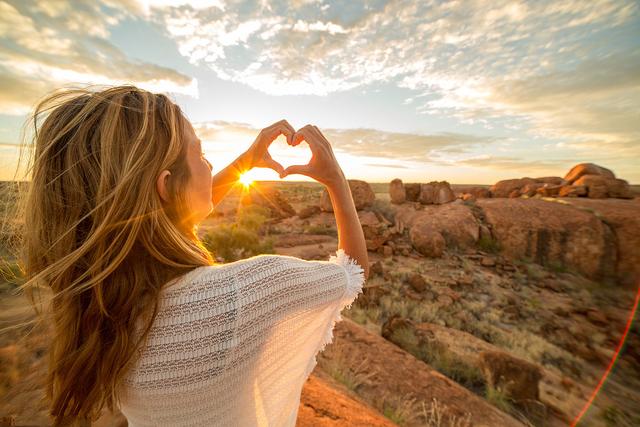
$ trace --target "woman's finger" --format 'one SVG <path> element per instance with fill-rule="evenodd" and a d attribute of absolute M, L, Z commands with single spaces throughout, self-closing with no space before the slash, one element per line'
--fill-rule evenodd
<path fill-rule="evenodd" d="M 299 174 L 311 177 L 309 174 L 311 173 L 310 169 L 308 165 L 293 165 L 288 167 L 287 167 L 280 176 L 282 178 L 286 177 L 288 175 L 295 174 Z"/>

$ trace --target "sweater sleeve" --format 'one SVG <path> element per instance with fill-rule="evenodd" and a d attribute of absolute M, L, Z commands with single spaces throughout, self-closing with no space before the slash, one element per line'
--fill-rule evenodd
<path fill-rule="evenodd" d="M 263 283 L 267 299 L 275 311 L 286 316 L 294 315 L 301 311 L 314 309 L 331 305 L 336 307 L 340 310 L 351 305 L 362 291 L 364 282 L 364 272 L 361 266 L 342 249 L 338 249 L 335 254 L 330 256 L 328 260 L 305 260 L 297 257 L 278 255 L 271 255 L 272 265 L 271 274 L 265 278 L 267 283 Z"/>

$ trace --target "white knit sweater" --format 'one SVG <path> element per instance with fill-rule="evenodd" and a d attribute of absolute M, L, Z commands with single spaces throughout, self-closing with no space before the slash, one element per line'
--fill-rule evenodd
<path fill-rule="evenodd" d="M 334 324 L 342 319 L 340 311 L 352 303 L 362 291 L 364 276 L 362 268 L 340 248 L 328 261 L 309 261 L 284 255 L 260 255 L 223 265 L 199 267 L 176 279 L 161 291 L 159 312 L 137 363 L 128 373 L 122 389 L 121 411 L 128 420 L 130 427 L 153 426 L 257 426 L 274 427 L 295 426 L 302 387 L 316 364 L 316 354 L 332 341 Z"/>

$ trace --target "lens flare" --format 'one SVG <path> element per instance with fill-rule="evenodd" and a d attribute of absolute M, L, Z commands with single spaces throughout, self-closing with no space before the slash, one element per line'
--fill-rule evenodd
<path fill-rule="evenodd" d="M 246 188 L 247 188 L 252 185 L 252 183 L 255 181 L 247 174 L 249 173 L 243 173 L 239 178 L 239 182 Z"/>

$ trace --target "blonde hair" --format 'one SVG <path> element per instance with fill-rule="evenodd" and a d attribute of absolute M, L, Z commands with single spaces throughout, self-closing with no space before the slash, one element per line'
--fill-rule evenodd
<path fill-rule="evenodd" d="M 95 91 L 88 88 L 60 90 L 47 95 L 36 107 L 30 118 L 33 124 L 33 144 L 25 145 L 34 161 L 28 166 L 32 176 L 25 197 L 20 197 L 17 218 L 25 218 L 14 236 L 20 252 L 18 258 L 26 282 L 20 286 L 44 321 L 50 320 L 53 332 L 49 353 L 49 367 L 45 384 L 54 426 L 67 425 L 82 419 L 96 420 L 105 405 L 111 410 L 119 404 L 117 390 L 146 338 L 157 313 L 159 292 L 166 283 L 194 268 L 216 263 L 197 236 L 195 227 L 183 223 L 187 205 L 185 188 L 190 178 L 186 157 L 187 143 L 184 133 L 185 118 L 179 107 L 162 94 L 156 94 L 131 86 L 118 86 Z M 163 169 L 171 170 L 168 188 L 171 203 L 163 205 L 156 189 L 157 178 Z M 49 308 L 38 312 L 33 292 L 43 288 L 52 290 Z M 143 320 L 142 334 L 137 334 L 136 321 Z"/>

